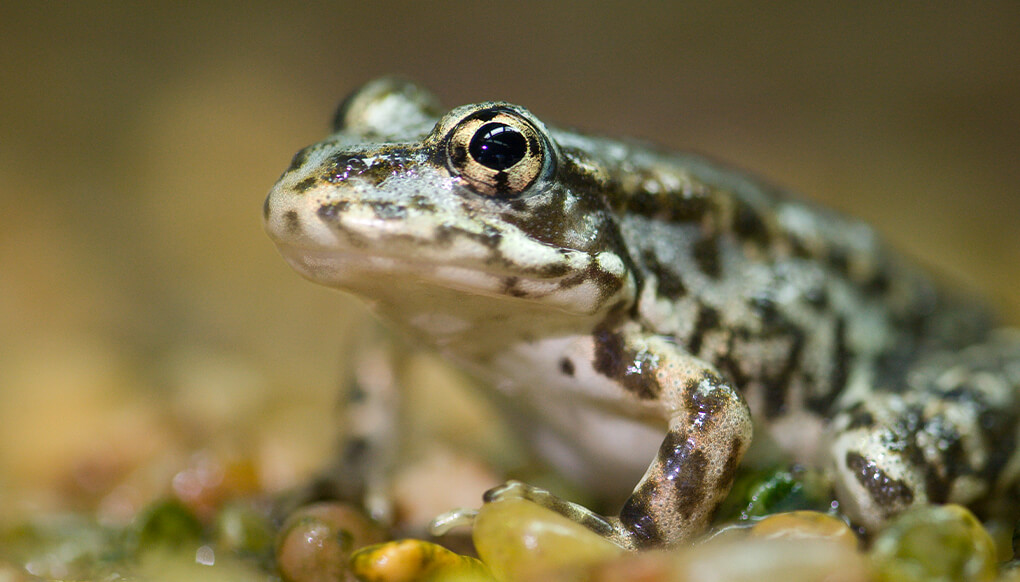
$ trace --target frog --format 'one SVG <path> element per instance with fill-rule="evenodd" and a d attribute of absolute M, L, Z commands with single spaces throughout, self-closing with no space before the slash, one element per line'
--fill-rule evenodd
<path fill-rule="evenodd" d="M 307 279 L 355 295 L 383 320 L 477 376 L 535 453 L 570 480 L 622 503 L 617 514 L 601 513 L 517 480 L 485 493 L 487 502 L 517 496 L 550 508 L 630 551 L 689 544 L 708 529 L 755 434 L 830 477 L 840 510 L 864 530 L 879 526 L 915 504 L 961 503 L 991 514 L 1017 516 L 1020 332 L 1002 327 L 982 304 L 954 290 L 889 247 L 871 227 L 708 157 L 547 125 L 524 107 L 503 101 L 486 101 L 445 110 L 433 93 L 410 81 L 387 77 L 367 83 L 341 102 L 329 137 L 298 152 L 264 201 L 264 227 L 287 263 Z M 376 496 L 396 426 L 365 428 L 377 391 L 362 386 L 351 399 L 351 432 L 337 464 L 353 495 Z"/>

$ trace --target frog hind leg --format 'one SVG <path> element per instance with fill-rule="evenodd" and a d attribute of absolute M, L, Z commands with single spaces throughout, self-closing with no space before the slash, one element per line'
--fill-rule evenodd
<path fill-rule="evenodd" d="M 869 529 L 877 528 L 890 517 L 918 503 L 956 503 L 1016 516 L 1016 507 L 1009 507 L 1020 473 L 1020 458 L 1017 454 L 1020 431 L 1020 331 L 995 333 L 989 341 L 958 351 L 941 351 L 918 360 L 899 389 L 879 391 L 866 400 L 853 403 L 832 420 L 828 450 L 840 506 L 855 522 Z"/>

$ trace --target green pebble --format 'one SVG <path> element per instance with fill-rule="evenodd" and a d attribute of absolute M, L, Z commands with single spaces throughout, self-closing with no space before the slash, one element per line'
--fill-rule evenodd
<path fill-rule="evenodd" d="M 156 549 L 173 550 L 202 545 L 203 528 L 197 517 L 180 502 L 175 500 L 164 500 L 150 506 L 139 515 L 133 530 L 129 535 L 129 545 L 138 553 Z"/>
<path fill-rule="evenodd" d="M 941 506 L 920 506 L 909 510 L 893 519 L 875 539 L 870 554 L 876 580 L 894 582 L 980 582 L 994 580 L 996 575 L 996 547 L 991 537 L 972 513 L 958 504 Z"/>
<path fill-rule="evenodd" d="M 229 504 L 222 508 L 216 516 L 214 540 L 219 548 L 231 551 L 243 556 L 266 557 L 271 557 L 273 553 L 276 533 L 268 517 L 248 504 L 239 502 Z"/>

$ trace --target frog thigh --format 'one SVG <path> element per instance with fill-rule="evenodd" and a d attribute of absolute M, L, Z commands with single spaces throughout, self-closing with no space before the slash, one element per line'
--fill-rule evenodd
<path fill-rule="evenodd" d="M 858 524 L 874 529 L 895 514 L 917 503 L 960 503 L 1015 513 L 1017 508 L 1009 492 L 1016 484 L 1020 469 L 1017 447 L 1020 431 L 1020 333 L 998 335 L 986 343 L 957 352 L 941 352 L 920 360 L 907 375 L 905 385 L 895 391 L 879 392 L 839 413 L 831 423 L 828 451 L 841 507 Z"/>

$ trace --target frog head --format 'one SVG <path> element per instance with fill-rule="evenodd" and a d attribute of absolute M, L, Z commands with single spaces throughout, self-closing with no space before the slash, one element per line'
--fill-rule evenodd
<path fill-rule="evenodd" d="M 387 78 L 367 84 L 344 101 L 336 116 L 332 136 L 299 152 L 267 197 L 264 208 L 265 228 L 290 264 L 312 281 L 346 290 L 382 307 L 423 302 L 420 309 L 475 305 L 479 301 L 502 301 L 530 307 L 510 312 L 554 312 L 595 317 L 631 301 L 637 285 L 615 221 L 602 192 L 603 175 L 597 165 L 574 150 L 564 152 L 546 126 L 523 107 L 503 102 L 488 102 L 458 107 L 442 115 L 434 96 L 411 83 Z"/>

